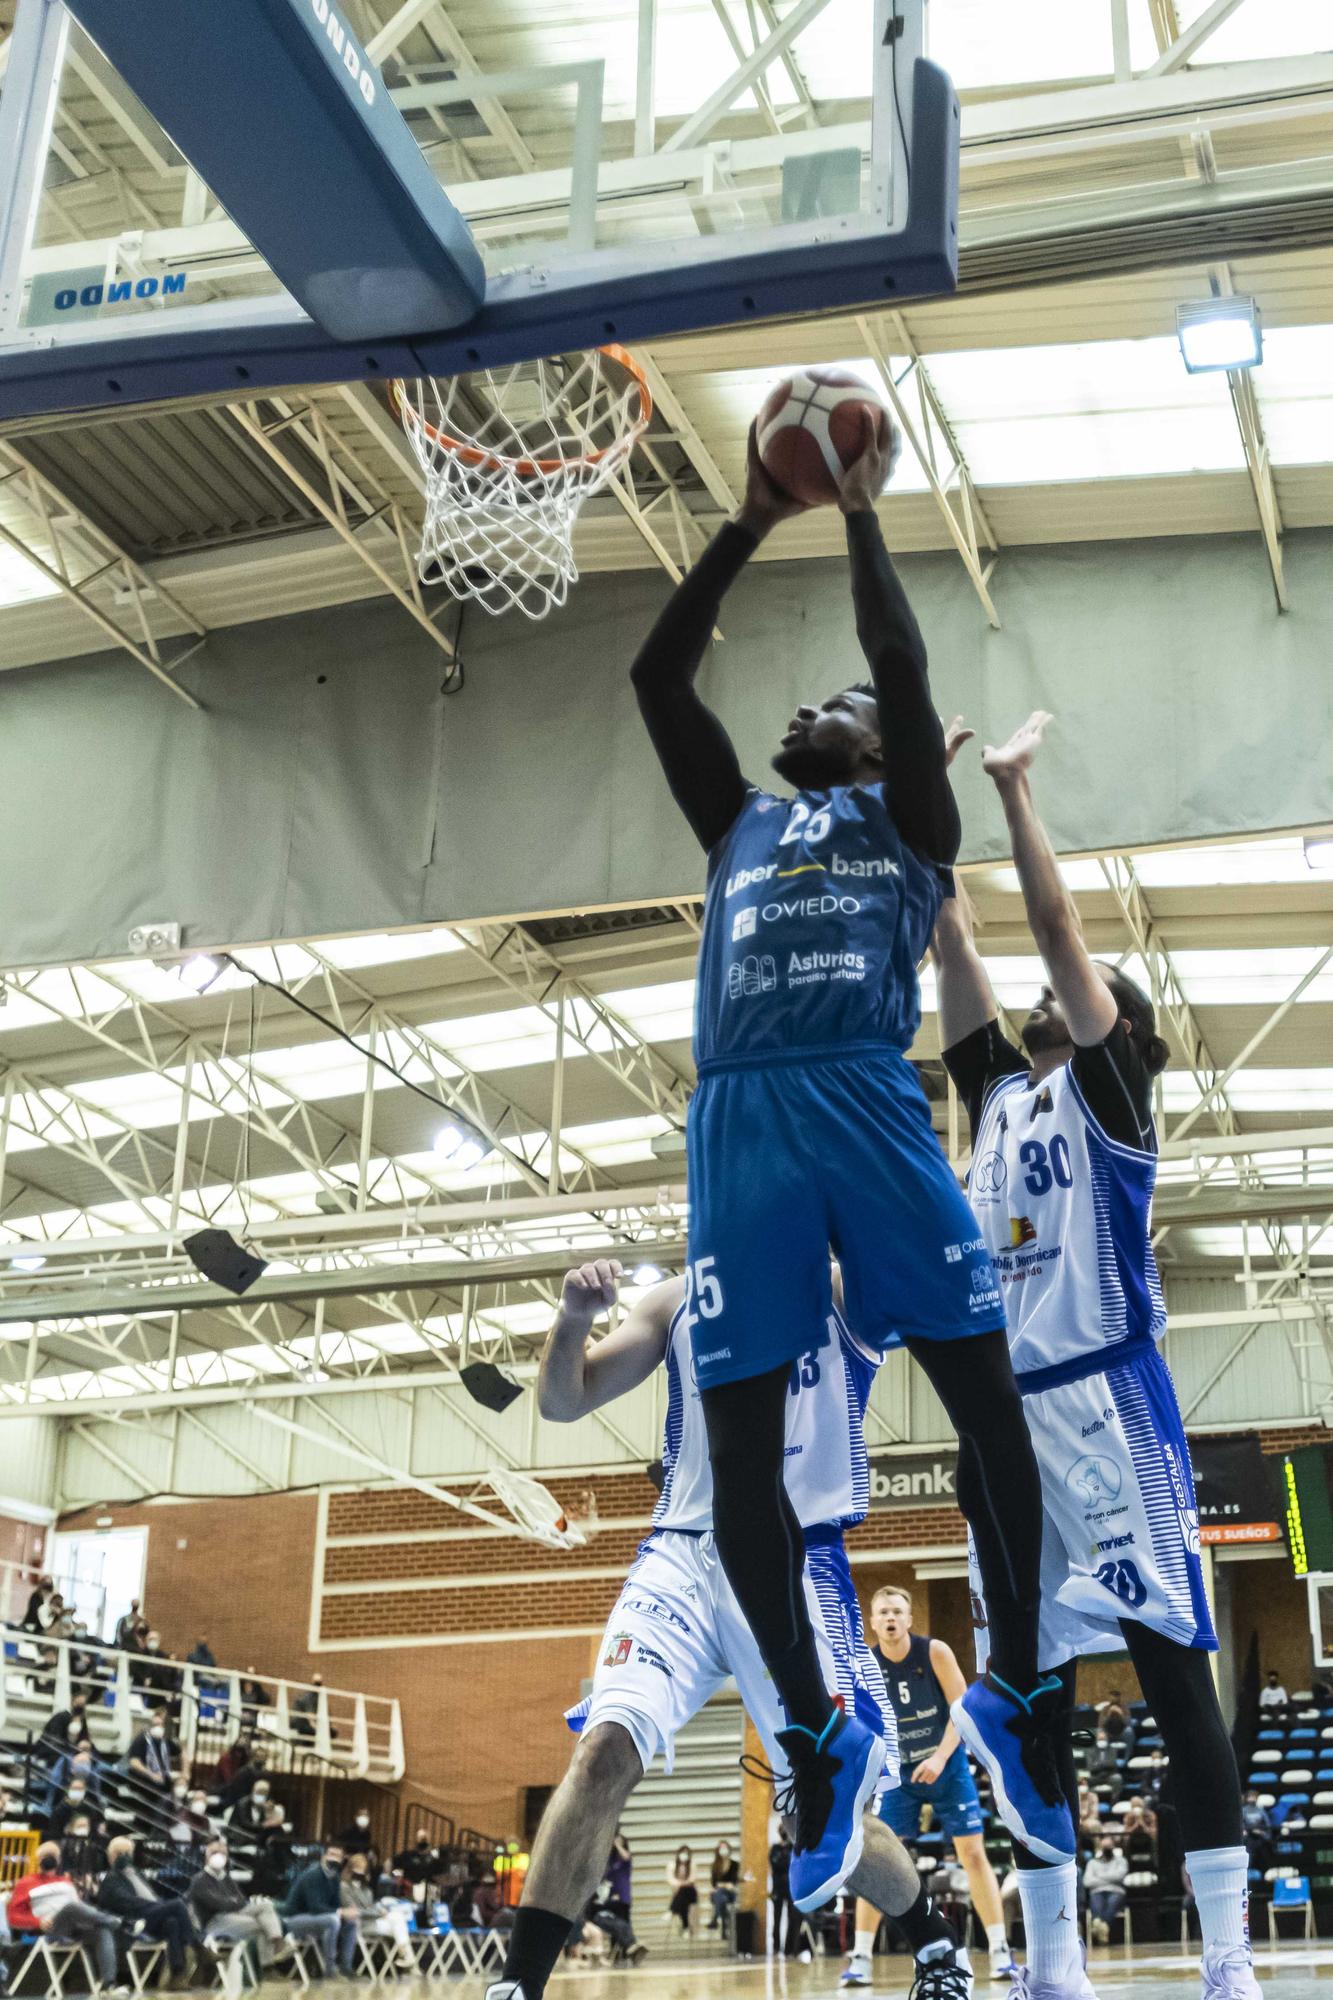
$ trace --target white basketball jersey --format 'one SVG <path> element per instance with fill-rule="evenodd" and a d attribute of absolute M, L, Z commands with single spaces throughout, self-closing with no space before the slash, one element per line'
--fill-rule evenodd
<path fill-rule="evenodd" d="M 864 1411 L 880 1357 L 859 1344 L 836 1309 L 828 1317 L 828 1340 L 793 1361 L 786 1422 L 785 1484 L 802 1527 L 828 1523 L 849 1526 L 865 1518 L 869 1503 L 869 1473 L 863 1426 Z M 663 1457 L 665 1480 L 653 1518 L 653 1526 L 696 1532 L 712 1531 L 713 1489 L 705 1422 L 693 1367 L 689 1321 L 683 1302 L 671 1321 L 665 1358 L 668 1390 Z"/>
<path fill-rule="evenodd" d="M 968 1193 L 1000 1281 L 1014 1369 L 1019 1375 L 1091 1354 L 1110 1343 L 1143 1336 L 1160 1337 L 1166 1326 L 1166 1309 L 1151 1244 L 1150 1215 L 1157 1156 L 1113 1141 L 1099 1128 L 1067 1064 L 1033 1086 L 1022 1073 L 1000 1080 L 986 1099 L 974 1146 Z"/>

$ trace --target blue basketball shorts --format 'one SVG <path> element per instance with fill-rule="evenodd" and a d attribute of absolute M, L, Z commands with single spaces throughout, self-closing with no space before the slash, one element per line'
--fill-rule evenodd
<path fill-rule="evenodd" d="M 949 1758 L 939 1779 L 933 1784 L 914 1784 L 910 1776 L 910 1761 L 904 1760 L 902 1780 L 897 1788 L 885 1792 L 876 1804 L 879 1818 L 902 1839 L 914 1839 L 920 1834 L 923 1807 L 931 1806 L 935 1823 L 948 1838 L 955 1839 L 983 1833 L 984 1820 L 977 1790 L 964 1750 L 960 1745 Z"/>
<path fill-rule="evenodd" d="M 874 1046 L 764 1057 L 762 1063 L 706 1063 L 690 1107 L 687 1136 L 690 1207 L 687 1294 L 697 1384 L 701 1389 L 768 1371 L 810 1349 L 812 1329 L 826 1327 L 831 1308 L 830 1249 L 842 1266 L 845 1317 L 860 1340 L 882 1351 L 909 1338 L 952 1341 L 1005 1325 L 998 1282 L 975 1219 L 932 1128 L 929 1107 L 913 1068 L 897 1050 Z"/>

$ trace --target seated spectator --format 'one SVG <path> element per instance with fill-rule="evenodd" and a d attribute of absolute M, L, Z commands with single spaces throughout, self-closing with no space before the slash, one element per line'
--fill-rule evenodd
<path fill-rule="evenodd" d="M 117 1650 L 133 1652 L 138 1650 L 141 1637 L 147 1623 L 142 1619 L 141 1602 L 138 1598 L 133 1598 L 129 1610 L 118 1620 L 115 1632 L 114 1643 Z"/>
<path fill-rule="evenodd" d="M 1269 1811 L 1260 1803 L 1257 1791 L 1250 1789 L 1243 1796 L 1243 1826 L 1247 1839 L 1270 1841 L 1275 1833 Z"/>
<path fill-rule="evenodd" d="M 81 1896 L 92 1896 L 96 1882 L 105 1870 L 107 1863 L 107 1851 L 103 1841 L 95 1835 L 91 1816 L 83 1810 L 70 1818 L 60 1842 L 60 1862 L 62 1870 L 74 1881 Z"/>
<path fill-rule="evenodd" d="M 249 1796 L 257 1782 L 268 1780 L 268 1749 L 262 1744 L 255 1744 L 250 1752 L 246 1762 L 237 1768 L 231 1778 L 221 1786 L 219 1794 L 219 1806 L 223 1811 L 241 1799 Z"/>
<path fill-rule="evenodd" d="M 415 1970 L 415 1960 L 406 1912 L 379 1897 L 368 1854 L 358 1851 L 351 1854 L 341 1882 L 341 1912 L 345 1926 L 339 1941 L 340 1965 L 349 1972 L 355 1965 L 355 1945 L 357 1936 L 388 1938 L 394 1943 L 397 1964 L 403 1970 Z M 351 1946 L 345 1940 L 350 1933 Z"/>
<path fill-rule="evenodd" d="M 728 1842 L 722 1840 L 716 1847 L 710 1871 L 710 1897 L 713 1914 L 708 1924 L 707 1929 L 727 1928 L 729 1915 L 737 1900 L 739 1883 L 739 1864 L 733 1856 Z"/>
<path fill-rule="evenodd" d="M 692 1935 L 694 1930 L 694 1913 L 699 1898 L 695 1881 L 692 1848 L 682 1843 L 666 1870 L 666 1885 L 671 1892 L 668 1914 L 677 1918 L 685 1935 Z"/>
<path fill-rule="evenodd" d="M 240 1687 L 243 1715 L 252 1727 L 257 1718 L 258 1711 L 273 1706 L 272 1695 L 266 1687 L 254 1677 L 254 1667 L 249 1667 L 241 1681 Z"/>
<path fill-rule="evenodd" d="M 127 1766 L 129 1773 L 160 1793 L 169 1795 L 176 1775 L 177 1746 L 168 1734 L 166 1709 L 159 1707 L 151 1711 L 148 1726 L 134 1738 L 130 1746 Z"/>
<path fill-rule="evenodd" d="M 68 1631 L 64 1629 L 68 1623 L 68 1629 L 72 1631 L 72 1623 L 62 1594 L 54 1591 L 38 1609 L 38 1626 L 41 1631 L 53 1638 L 68 1637 Z"/>
<path fill-rule="evenodd" d="M 266 1775 L 258 1776 L 248 1795 L 237 1800 L 231 1807 L 227 1817 L 229 1826 L 243 1839 L 256 1845 L 262 1844 L 269 1816 L 271 1797 L 271 1785 Z"/>
<path fill-rule="evenodd" d="M 339 1945 L 340 1932 L 346 1927 L 353 1952 L 355 1948 L 355 1924 L 344 1926 L 340 1915 L 342 1870 L 345 1857 L 341 1848 L 334 1842 L 324 1848 L 321 1859 L 302 1870 L 293 1881 L 282 1906 L 282 1913 L 288 1934 L 296 1937 L 309 1936 L 315 1940 L 326 1977 L 332 1977 L 340 1962 Z M 346 1963 L 341 1969 L 351 1971 L 351 1963 Z"/>
<path fill-rule="evenodd" d="M 1095 1793 L 1087 1783 L 1081 1783 L 1079 1789 L 1078 1799 L 1079 1809 L 1079 1831 L 1087 1842 L 1093 1842 L 1100 1835 L 1100 1802 Z"/>
<path fill-rule="evenodd" d="M 647 1947 L 638 1940 L 628 1919 L 620 1915 L 609 1897 L 603 1897 L 599 1892 L 593 1896 L 585 1910 L 584 1921 L 610 1938 L 615 1955 L 637 1965 L 647 1954 Z"/>
<path fill-rule="evenodd" d="M 108 1868 L 97 1893 L 97 1907 L 120 1920 L 127 1940 L 139 1937 L 166 1945 L 169 1972 L 175 1981 L 183 1981 L 188 1969 L 187 1951 L 193 1946 L 202 1983 L 209 1983 L 208 1974 L 199 1957 L 201 1938 L 185 1899 L 161 1896 L 135 1864 L 133 1838 L 120 1836 L 112 1840 L 107 1851 Z"/>
<path fill-rule="evenodd" d="M 98 1984 L 110 1988 L 114 2000 L 128 2000 L 129 1988 L 117 1983 L 117 1938 L 120 1930 L 116 1919 L 82 1900 L 73 1881 L 61 1868 L 59 1849 L 50 1841 L 38 1848 L 35 1872 L 20 1879 L 11 1890 L 7 1913 L 10 1932 L 19 1942 L 40 1932 L 56 1943 L 80 1944 L 89 1952 Z"/>
<path fill-rule="evenodd" d="M 221 1839 L 209 1843 L 203 1867 L 190 1883 L 186 1899 L 195 1922 L 206 1944 L 218 1946 L 254 1941 L 262 1974 L 275 1964 L 291 1961 L 293 1949 L 291 1937 L 284 1934 L 282 1922 L 271 1899 L 250 1895 L 231 1877 L 228 1845 Z"/>
<path fill-rule="evenodd" d="M 0 1785 L 0 1828 L 8 1830 L 25 1830 L 29 1824 L 29 1816 L 18 1801 L 14 1800 L 4 1787 Z"/>
<path fill-rule="evenodd" d="M 1276 1670 L 1270 1670 L 1267 1675 L 1266 1684 L 1259 1694 L 1259 1706 L 1261 1710 L 1286 1708 L 1289 1704 L 1288 1694 Z"/>
<path fill-rule="evenodd" d="M 207 1638 L 200 1638 L 187 1657 L 187 1663 L 192 1666 L 216 1669 L 217 1663 Z"/>
<path fill-rule="evenodd" d="M 215 1774 L 218 1787 L 224 1790 L 252 1760 L 252 1742 L 249 1732 L 242 1730 L 219 1758 Z"/>
<path fill-rule="evenodd" d="M 1096 1732 L 1088 1757 L 1087 1769 L 1089 1781 L 1094 1787 L 1106 1784 L 1112 1785 L 1117 1796 L 1120 1786 L 1120 1760 L 1117 1746 L 1100 1727 Z"/>
<path fill-rule="evenodd" d="M 316 1719 L 318 1715 L 320 1692 L 323 1686 L 322 1674 L 316 1673 L 311 1676 L 312 1685 L 301 1692 L 291 1705 L 291 1734 L 313 1741 L 317 1731 Z"/>
<path fill-rule="evenodd" d="M 26 1631 L 34 1632 L 46 1629 L 42 1622 L 41 1615 L 54 1593 L 54 1583 L 51 1575 L 42 1575 L 29 1597 L 20 1628 Z"/>
<path fill-rule="evenodd" d="M 424 1902 L 425 1885 L 438 1875 L 440 1868 L 439 1856 L 432 1846 L 428 1833 L 423 1830 L 417 1833 L 411 1846 L 400 1852 L 394 1859 L 394 1870 L 409 1887 L 415 1901 Z"/>
<path fill-rule="evenodd" d="M 1129 1870 L 1124 1856 L 1118 1852 L 1110 1835 L 1100 1837 L 1096 1850 L 1085 1866 L 1083 1881 L 1089 1900 L 1094 1941 L 1104 1943 L 1108 1941 L 1110 1924 L 1124 1907 L 1126 1900 L 1124 1883 Z"/>
<path fill-rule="evenodd" d="M 103 1801 L 96 1774 L 76 1765 L 71 1767 L 66 1785 L 59 1789 L 53 1781 L 50 1797 L 51 1801 L 44 1828 L 47 1838 L 58 1841 L 63 1838 L 72 1819 L 85 1816 L 101 1832 L 105 1832 Z"/>
<path fill-rule="evenodd" d="M 293 1827 L 281 1802 L 271 1800 L 261 1831 L 261 1842 L 255 1860 L 253 1887 L 280 1899 L 285 1892 L 291 1875 Z"/>
<path fill-rule="evenodd" d="M 502 1906 L 502 1899 L 494 1869 L 488 1869 L 476 1886 L 473 1899 L 477 1922 L 482 1929 L 495 1929 Z"/>
<path fill-rule="evenodd" d="M 352 1823 L 338 1834 L 338 1843 L 349 1857 L 368 1854 L 374 1844 L 369 1811 L 362 1809 L 356 1814 Z"/>
<path fill-rule="evenodd" d="M 49 1760 L 64 1754 L 87 1734 L 87 1716 L 88 1696 L 85 1689 L 72 1689 L 69 1708 L 55 1711 L 44 1725 L 38 1740 L 38 1751 Z"/>

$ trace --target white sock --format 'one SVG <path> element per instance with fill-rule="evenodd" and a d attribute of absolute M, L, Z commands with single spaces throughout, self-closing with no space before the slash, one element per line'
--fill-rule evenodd
<path fill-rule="evenodd" d="M 1243 1846 L 1188 1851 L 1185 1861 L 1199 1913 L 1204 1951 L 1237 1949 L 1250 1952 L 1248 1916 L 1248 1854 Z"/>
<path fill-rule="evenodd" d="M 985 1926 L 988 1949 L 992 1953 L 1004 1948 L 1007 1942 L 1005 1927 L 1003 1921 Z"/>
<path fill-rule="evenodd" d="M 854 1956 L 869 1958 L 873 1957 L 875 1939 L 877 1932 L 873 1930 L 856 1930 L 855 1935 Z"/>
<path fill-rule="evenodd" d="M 1025 1930 L 1027 1962 L 1033 1980 L 1058 1985 L 1065 1983 L 1080 1963 L 1080 1939 L 1077 1910 L 1077 1865 L 1073 1860 L 1054 1866 L 1017 1870 Z"/>

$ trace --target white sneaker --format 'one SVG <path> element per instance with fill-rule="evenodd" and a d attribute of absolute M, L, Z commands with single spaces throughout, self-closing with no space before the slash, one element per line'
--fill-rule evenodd
<path fill-rule="evenodd" d="M 1008 1980 L 1015 1968 L 1015 1962 L 1010 1945 L 1006 1941 L 989 1949 L 989 1973 L 992 1980 Z"/>
<path fill-rule="evenodd" d="M 494 1981 L 485 1988 L 484 2000 L 526 2000 L 519 1981 L 508 1980 Z"/>
<path fill-rule="evenodd" d="M 873 1967 L 871 1957 L 853 1952 L 840 1977 L 841 1988 L 868 1987 L 873 1984 Z"/>
<path fill-rule="evenodd" d="M 812 1952 L 807 1948 L 803 1948 L 797 1955 L 797 1962 L 803 1964 L 810 1964 L 812 1961 Z"/>
<path fill-rule="evenodd" d="M 1035 1979 L 1027 1966 L 1013 1962 L 1011 1969 L 1011 2000 L 1097 2000 L 1097 1996 L 1082 1963 L 1076 1966 L 1063 1981 L 1044 1981 Z"/>
<path fill-rule="evenodd" d="M 1207 1951 L 1202 1958 L 1202 2000 L 1262 2000 L 1262 1990 L 1256 1978 L 1250 1953 L 1243 1947 L 1229 1947 Z"/>

